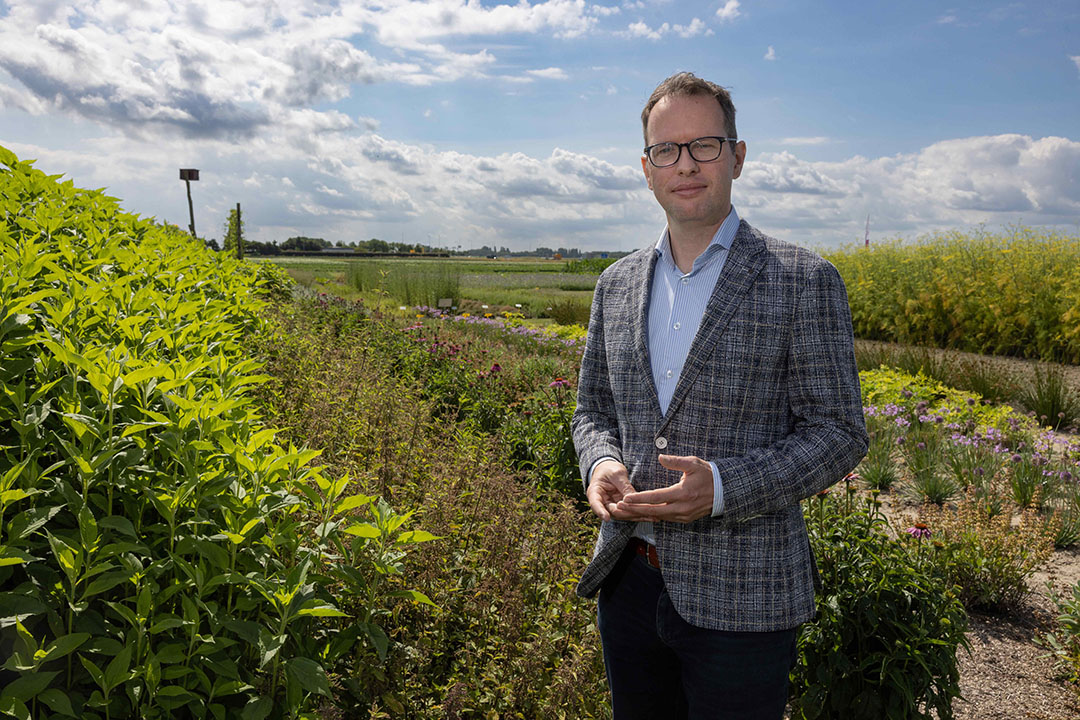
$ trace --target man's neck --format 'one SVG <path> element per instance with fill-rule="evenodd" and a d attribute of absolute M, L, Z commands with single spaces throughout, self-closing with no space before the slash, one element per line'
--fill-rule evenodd
<path fill-rule="evenodd" d="M 670 248 L 672 253 L 672 258 L 679 269 L 684 273 L 690 272 L 696 259 L 705 251 L 723 222 L 710 227 L 688 227 L 681 225 L 675 226 L 669 223 L 668 231 Z"/>

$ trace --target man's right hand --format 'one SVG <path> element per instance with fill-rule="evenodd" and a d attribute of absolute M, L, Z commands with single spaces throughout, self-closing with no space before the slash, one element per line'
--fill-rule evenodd
<path fill-rule="evenodd" d="M 586 494 L 591 509 L 600 519 L 606 521 L 612 519 L 612 514 L 618 503 L 626 495 L 635 491 L 629 481 L 627 468 L 621 463 L 615 460 L 605 460 L 596 465 L 593 470 Z"/>

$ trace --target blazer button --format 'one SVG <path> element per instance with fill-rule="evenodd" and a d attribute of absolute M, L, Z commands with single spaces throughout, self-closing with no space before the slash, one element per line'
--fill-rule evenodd
<path fill-rule="evenodd" d="M 666 438 L 662 436 L 660 436 L 655 439 L 655 445 L 657 449 L 663 450 L 667 448 L 668 442 Z"/>

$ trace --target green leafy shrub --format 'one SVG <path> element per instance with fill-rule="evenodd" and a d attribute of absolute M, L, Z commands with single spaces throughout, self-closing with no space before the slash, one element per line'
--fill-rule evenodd
<path fill-rule="evenodd" d="M 348 496 L 348 478 L 329 479 L 310 463 L 319 453 L 275 444 L 276 430 L 263 427 L 249 390 L 265 380 L 245 345 L 261 327 L 258 271 L 207 250 L 181 232 L 123 212 L 114 199 L 47 176 L 0 147 L 0 521 L 0 681 L 3 711 L 21 717 L 45 717 L 48 712 L 85 718 L 234 717 L 294 717 L 333 698 L 326 673 L 364 653 L 384 654 L 386 634 L 380 624 L 385 602 L 425 600 L 401 584 L 398 570 L 400 555 L 432 536 L 403 528 L 408 518 L 365 496 Z M 335 593 L 363 599 L 349 603 L 350 619 Z"/>
<path fill-rule="evenodd" d="M 1048 648 L 1056 659 L 1059 667 L 1073 684 L 1080 683 L 1080 583 L 1076 583 L 1071 588 L 1070 594 L 1063 596 L 1050 588 L 1050 598 L 1058 610 L 1056 631 L 1045 633 L 1039 640 L 1041 644 Z"/>
<path fill-rule="evenodd" d="M 563 272 L 569 273 L 590 274 L 598 275 L 604 271 L 607 267 L 616 262 L 617 258 L 584 258 L 578 259 L 568 260 L 565 264 Z"/>
<path fill-rule="evenodd" d="M 590 304 L 581 302 L 569 298 L 564 300 L 555 301 L 544 313 L 561 325 L 575 325 L 587 326 L 590 314 Z"/>
<path fill-rule="evenodd" d="M 276 331 L 258 339 L 273 381 L 262 388 L 276 423 L 289 428 L 289 434 L 325 448 L 321 459 L 336 473 L 349 473 L 362 490 L 384 494 L 396 506 L 418 507 L 417 522 L 443 539 L 421 546 L 404 560 L 402 573 L 438 607 L 402 601 L 389 607 L 393 620 L 384 623 L 390 640 L 386 665 L 359 660 L 351 673 L 330 674 L 334 688 L 359 676 L 353 708 L 364 717 L 404 717 L 433 720 L 451 717 L 600 718 L 610 716 L 593 604 L 575 597 L 574 585 L 586 562 L 592 527 L 563 493 L 538 488 L 542 475 L 533 469 L 511 473 L 506 457 L 516 430 L 529 420 L 523 411 L 535 404 L 559 417 L 551 403 L 569 405 L 569 388 L 549 387 L 553 374 L 573 373 L 578 353 L 571 347 L 538 355 L 536 342 L 492 324 L 432 320 L 408 323 L 365 315 L 362 305 L 316 296 L 277 310 Z M 510 398 L 501 426 L 489 433 L 467 412 L 452 414 L 440 410 L 441 399 L 426 388 L 437 363 L 466 363 L 474 374 L 489 369 L 494 360 L 500 364 L 497 381 Z M 441 342 L 461 346 L 454 356 L 429 353 L 415 362 L 404 362 L 418 347 L 429 348 L 436 330 Z"/>
<path fill-rule="evenodd" d="M 1002 612 L 1016 608 L 1029 592 L 1027 581 L 1047 562 L 1053 551 L 1058 519 L 1039 516 L 1033 509 L 1023 510 L 1018 523 L 1012 523 L 1011 513 L 994 513 L 992 504 L 976 496 L 972 489 L 953 509 L 926 505 L 920 512 L 920 519 L 934 535 L 927 558 L 949 582 L 958 588 L 958 594 L 965 607 L 971 610 Z"/>
<path fill-rule="evenodd" d="M 886 532 L 886 521 L 872 502 L 865 508 L 852 508 L 853 496 L 837 498 L 835 492 L 809 501 L 805 510 L 812 546 L 822 577 L 823 588 L 817 599 L 817 617 L 801 627 L 798 641 L 799 659 L 792 673 L 793 719 L 840 718 L 856 720 L 953 718 L 952 701 L 960 695 L 957 649 L 966 646 L 967 617 L 956 594 L 922 555 L 922 545 L 891 538 Z"/>

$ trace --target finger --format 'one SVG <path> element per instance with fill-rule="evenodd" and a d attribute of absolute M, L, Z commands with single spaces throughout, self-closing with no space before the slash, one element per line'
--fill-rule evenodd
<path fill-rule="evenodd" d="M 667 504 L 678 501 L 684 496 L 683 488 L 680 484 L 658 489 L 630 493 L 622 498 L 622 502 L 629 504 L 649 504 L 656 505 Z"/>
<path fill-rule="evenodd" d="M 605 500 L 602 494 L 596 490 L 590 488 L 590 492 L 587 493 L 587 498 L 591 509 L 600 519 L 605 521 L 610 519 L 610 514 L 608 510 L 605 506 Z"/>
<path fill-rule="evenodd" d="M 662 454 L 658 456 L 658 460 L 662 466 L 668 469 L 681 472 L 688 473 L 698 468 L 701 461 L 697 456 L 684 456 L 664 455 Z"/>

